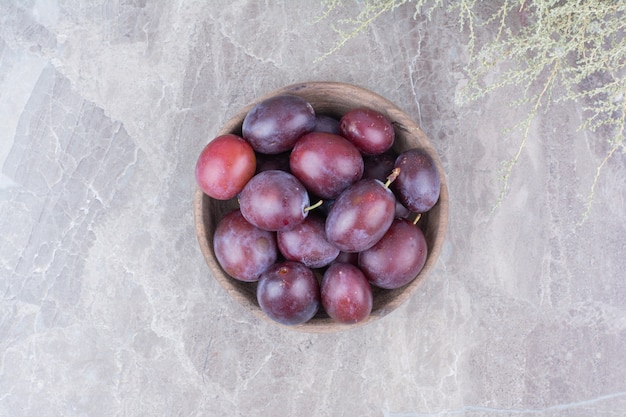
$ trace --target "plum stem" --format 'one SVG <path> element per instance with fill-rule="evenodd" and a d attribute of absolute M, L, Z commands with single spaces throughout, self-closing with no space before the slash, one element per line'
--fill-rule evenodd
<path fill-rule="evenodd" d="M 304 211 L 307 212 L 316 208 L 322 205 L 323 204 L 323 200 L 319 200 L 318 202 L 310 206 L 305 208 Z"/>
<path fill-rule="evenodd" d="M 384 184 L 385 188 L 389 188 L 390 184 L 394 181 L 396 180 L 400 173 L 400 167 L 397 167 L 393 169 L 388 177 L 386 183 Z"/>
<path fill-rule="evenodd" d="M 421 213 L 417 213 L 416 217 L 413 222 L 413 225 L 417 225 L 418 221 L 420 220 L 422 215 Z"/>

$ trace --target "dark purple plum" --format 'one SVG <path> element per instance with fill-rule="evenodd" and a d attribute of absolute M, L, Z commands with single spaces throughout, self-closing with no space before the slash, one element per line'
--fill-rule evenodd
<path fill-rule="evenodd" d="M 341 117 L 339 129 L 340 135 L 352 142 L 364 155 L 373 155 L 380 154 L 390 149 L 394 142 L 395 138 L 395 132 L 391 123 L 387 117 L 381 113 L 372 109 L 364 108 L 356 108 L 350 110 Z"/>
<path fill-rule="evenodd" d="M 347 187 L 360 179 L 363 173 L 364 166 L 361 154 L 355 146 L 341 136 L 322 132 L 312 132 L 301 137 L 295 145 L 290 156 L 290 170 L 307 188 L 310 192 L 324 199 L 334 199 Z"/>
<path fill-rule="evenodd" d="M 406 219 L 395 219 L 386 233 L 373 247 L 360 253 L 358 265 L 371 284 L 384 289 L 393 289 L 402 287 L 412 281 L 422 269 L 425 263 L 427 255 L 427 243 L 421 229 Z"/>
<path fill-rule="evenodd" d="M 214 251 L 219 264 L 227 274 L 238 280 L 248 282 L 257 281 L 261 273 L 277 261 L 278 252 L 275 233 L 269 232 L 258 228 L 247 221 L 238 209 L 229 213 L 221 219 L 216 228 L 213 241 Z"/>
<path fill-rule="evenodd" d="M 195 168 L 195 178 L 200 189 L 206 194 L 215 199 L 222 200 L 227 200 L 236 196 L 255 173 L 256 159 L 253 149 L 243 138 L 233 134 L 227 134 L 218 137 L 209 142 L 202 150 L 197 160 Z"/>
<path fill-rule="evenodd" d="M 326 266 L 336 258 L 339 253 L 339 249 L 327 241 L 324 227 L 325 221 L 321 216 L 312 212 L 303 222 L 288 230 L 277 232 L 277 242 L 280 253 L 288 260 L 297 261 L 302 263 L 309 268 L 320 268 Z"/>
<path fill-rule="evenodd" d="M 311 104 L 299 96 L 284 94 L 263 100 L 252 108 L 244 118 L 242 126 L 242 137 L 247 140 L 255 151 L 267 154 L 276 154 L 288 151 L 294 146 L 299 137 L 313 130 L 316 122 L 315 112 Z"/>
<path fill-rule="evenodd" d="M 394 195 L 382 182 L 372 179 L 362 179 L 345 190 L 335 201 L 328 214 L 325 226 L 327 239 L 342 251 L 347 252 L 360 252 L 373 246 L 385 233 L 393 221 L 396 207 L 396 200 Z"/>
<path fill-rule="evenodd" d="M 396 158 L 395 167 L 400 169 L 400 174 L 391 186 L 399 201 L 407 208 L 411 211 L 417 213 L 423 213 L 429 211 L 437 202 L 439 198 L 441 185 L 439 171 L 433 159 L 424 151 L 418 148 L 413 148 L 402 153 Z"/>
<path fill-rule="evenodd" d="M 339 120 L 331 116 L 318 114 L 316 117 L 316 122 L 313 131 L 319 132 L 323 132 L 335 134 L 339 134 Z"/>
<path fill-rule="evenodd" d="M 310 205 L 309 196 L 306 189 L 298 179 L 289 173 L 278 170 L 268 170 L 255 175 L 245 186 L 239 196 L 240 209 L 244 217 L 255 226 L 264 230 L 273 231 L 286 230 L 302 222 L 308 215 L 307 209 Z"/>
<path fill-rule="evenodd" d="M 407 218 L 411 213 L 412 212 L 408 209 L 398 201 L 396 201 L 396 205 L 395 216 L 399 218 Z"/>
<path fill-rule="evenodd" d="M 397 157 L 396 153 L 390 150 L 384 153 L 375 155 L 366 155 L 363 157 L 364 163 L 364 167 L 363 178 L 373 178 L 384 182 L 394 168 L 395 162 Z"/>
<path fill-rule="evenodd" d="M 373 305 L 373 292 L 370 284 L 362 272 L 356 266 L 346 263 L 333 263 L 325 272 L 321 284 L 321 301 L 324 308 L 328 315 L 337 322 L 353 324 L 364 320 L 370 315 Z"/>
<path fill-rule="evenodd" d="M 300 263 L 292 261 L 284 261 L 270 266 L 259 278 L 257 289 L 257 300 L 262 311 L 271 319 L 284 325 L 295 325 L 307 322 L 317 313 L 321 304 L 320 287 L 317 279 L 311 269 Z"/>

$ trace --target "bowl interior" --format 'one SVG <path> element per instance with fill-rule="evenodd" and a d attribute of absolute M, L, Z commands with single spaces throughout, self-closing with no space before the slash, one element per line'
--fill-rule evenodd
<path fill-rule="evenodd" d="M 244 117 L 253 106 L 265 99 L 278 94 L 292 94 L 300 96 L 309 102 L 318 114 L 324 114 L 338 118 L 349 110 L 358 107 L 367 107 L 383 113 L 393 124 L 396 136 L 393 148 L 397 153 L 416 147 L 424 149 L 434 160 L 439 170 L 441 181 L 441 188 L 439 201 L 429 212 L 424 214 L 418 223 L 425 235 L 428 246 L 427 260 L 422 270 L 415 279 L 404 287 L 393 290 L 384 290 L 373 287 L 374 301 L 372 312 L 368 318 L 354 325 L 347 325 L 335 322 L 322 310 L 309 322 L 288 328 L 296 330 L 318 333 L 341 331 L 366 324 L 385 316 L 402 304 L 424 280 L 437 261 L 446 234 L 448 218 L 448 194 L 446 178 L 437 154 L 426 136 L 412 119 L 395 105 L 384 98 L 368 90 L 348 84 L 331 82 L 310 82 L 296 84 L 285 87 L 259 98 L 238 112 L 215 136 L 230 133 L 241 135 L 241 128 Z M 260 309 L 256 297 L 256 284 L 240 282 L 228 276 L 217 262 L 213 248 L 213 234 L 218 223 L 223 216 L 238 206 L 236 198 L 228 201 L 221 201 L 210 198 L 197 187 L 194 198 L 194 215 L 197 236 L 201 251 L 213 275 L 224 289 L 241 305 L 263 320 L 282 326 L 268 318 Z"/>

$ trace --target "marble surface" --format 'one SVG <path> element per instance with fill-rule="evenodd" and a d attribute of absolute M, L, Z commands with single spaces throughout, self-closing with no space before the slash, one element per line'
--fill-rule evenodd
<path fill-rule="evenodd" d="M 466 35 L 458 30 L 451 16 L 437 12 L 431 21 L 414 18 L 410 3 L 380 17 L 370 28 L 324 60 L 316 60 L 338 40 L 332 24 L 345 17 L 339 13 L 318 21 L 323 9 L 319 2 L 226 0 L 165 2 L 147 1 L 6 0 L 0 4 L 0 416 L 400 416 L 626 416 L 626 159 L 622 153 L 611 158 L 602 170 L 587 219 L 581 223 L 595 172 L 608 148 L 603 134 L 579 130 L 583 103 L 567 103 L 535 118 L 529 139 L 510 178 L 510 192 L 494 211 L 501 187 L 500 168 L 516 152 L 521 137 L 504 133 L 519 118 L 519 110 L 508 105 L 520 91 L 499 90 L 479 101 L 462 106 L 454 98 L 465 83 Z M 209 273 L 196 241 L 192 214 L 193 168 L 198 152 L 228 118 L 258 96 L 290 83 L 311 80 L 343 81 L 366 87 L 390 99 L 417 119 L 439 152 L 450 186 L 450 223 L 444 250 L 433 273 L 410 301 L 382 320 L 344 333 L 319 335 L 288 331 L 255 318 L 229 298 Z M 357 13 L 362 4 L 354 1 L 347 8 Z"/>

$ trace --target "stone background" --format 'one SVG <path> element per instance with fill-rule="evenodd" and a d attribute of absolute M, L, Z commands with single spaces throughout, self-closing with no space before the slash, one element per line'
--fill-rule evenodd
<path fill-rule="evenodd" d="M 1 0 L 0 15 L 0 416 L 374 416 L 397 417 L 440 416 L 626 416 L 626 160 L 623 154 L 612 157 L 601 173 L 587 220 L 581 223 L 595 172 L 608 148 L 601 134 L 577 130 L 582 121 L 582 103 L 569 103 L 536 116 L 526 145 L 510 177 L 510 192 L 494 211 L 502 185 L 498 179 L 502 163 L 516 154 L 520 135 L 503 133 L 519 119 L 520 110 L 509 105 L 521 92 L 506 88 L 465 106 L 454 99 L 466 82 L 467 34 L 460 32 L 453 17 L 437 11 L 432 20 L 414 19 L 411 3 L 381 16 L 365 31 L 326 59 L 317 60 L 338 41 L 331 25 L 346 16 L 334 14 L 319 21 L 324 9 L 317 1 L 153 1 Z M 447 240 L 436 268 L 412 299 L 384 319 L 354 330 L 322 335 L 294 332 L 258 320 L 229 298 L 209 273 L 196 241 L 192 213 L 195 159 L 203 146 L 237 110 L 263 94 L 288 84 L 313 80 L 343 81 L 369 88 L 394 102 L 417 119 L 439 153 L 449 182 L 451 212 Z M 362 3 L 349 1 L 348 9 L 357 14 Z"/>

